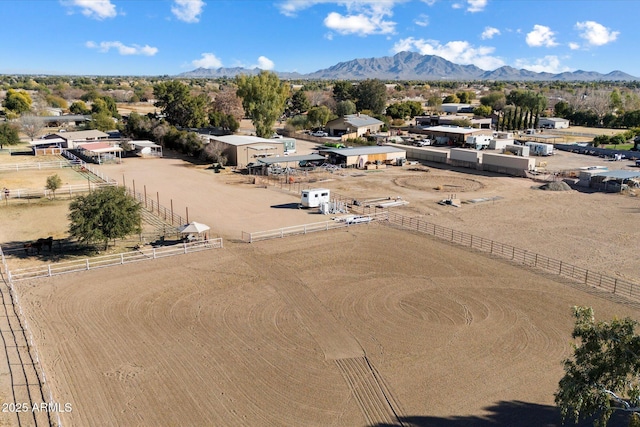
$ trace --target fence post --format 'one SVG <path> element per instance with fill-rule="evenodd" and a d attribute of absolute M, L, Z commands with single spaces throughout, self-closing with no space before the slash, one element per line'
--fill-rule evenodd
<path fill-rule="evenodd" d="M 490 253 L 493 254 L 493 240 L 491 240 L 490 243 Z"/>
<path fill-rule="evenodd" d="M 85 260 L 86 264 L 86 270 L 89 270 L 90 268 L 89 263 L 89 259 L 87 259 Z"/>
<path fill-rule="evenodd" d="M 153 259 L 156 259 L 156 249 L 154 246 L 152 249 L 153 257 Z M 186 243 L 185 244 L 186 246 Z"/>
<path fill-rule="evenodd" d="M 617 278 L 615 278 L 614 281 L 614 288 L 613 292 L 614 294 L 616 293 L 617 285 Z"/>
<path fill-rule="evenodd" d="M 185 255 L 187 252 L 187 243 L 185 243 L 187 242 L 183 243 L 184 251 Z M 155 250 L 154 252 L 154 257 L 155 255 Z"/>
<path fill-rule="evenodd" d="M 120 254 L 121 262 L 121 264 L 124 264 L 124 254 Z"/>
<path fill-rule="evenodd" d="M 590 271 L 586 270 L 585 275 L 585 285 L 587 285 L 588 281 L 588 272 Z"/>
<path fill-rule="evenodd" d="M 557 274 L 561 275 L 562 273 L 562 261 L 560 261 L 559 269 L 559 273 Z"/>
<path fill-rule="evenodd" d="M 52 265 L 48 264 L 48 276 L 51 277 L 52 275 L 51 266 Z"/>

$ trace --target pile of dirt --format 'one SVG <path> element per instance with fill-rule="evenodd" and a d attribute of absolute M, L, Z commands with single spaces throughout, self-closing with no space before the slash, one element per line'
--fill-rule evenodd
<path fill-rule="evenodd" d="M 555 181 L 543 185 L 539 187 L 538 188 L 542 190 L 553 191 L 569 191 L 572 189 L 571 188 L 566 182 L 562 181 Z"/>

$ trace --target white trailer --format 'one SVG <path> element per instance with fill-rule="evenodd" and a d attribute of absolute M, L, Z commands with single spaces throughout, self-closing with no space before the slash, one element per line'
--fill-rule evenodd
<path fill-rule="evenodd" d="M 301 195 L 301 199 L 300 206 L 306 208 L 318 208 L 324 203 L 330 203 L 330 190 L 322 188 L 316 188 L 314 189 L 310 189 L 302 190 Z"/>
<path fill-rule="evenodd" d="M 473 149 L 480 150 L 488 148 L 493 137 L 490 135 L 472 135 L 467 138 L 466 143 L 468 145 Z"/>
<path fill-rule="evenodd" d="M 545 156 L 554 155 L 553 150 L 554 148 L 552 144 L 541 143 L 529 141 L 524 144 L 529 147 L 531 154 L 541 156 Z"/>

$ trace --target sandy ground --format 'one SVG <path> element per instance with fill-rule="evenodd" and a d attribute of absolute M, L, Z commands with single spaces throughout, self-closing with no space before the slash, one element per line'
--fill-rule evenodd
<path fill-rule="evenodd" d="M 592 305 L 601 320 L 627 315 L 640 320 L 638 305 L 617 303 L 591 290 L 423 236 L 377 224 L 251 244 L 239 243 L 243 231 L 256 231 L 325 220 L 325 216 L 294 207 L 300 196 L 284 190 L 255 186 L 248 176 L 210 171 L 175 158 L 125 160 L 123 164 L 99 166 L 109 177 L 159 197 L 161 203 L 211 226 L 213 233 L 225 238 L 225 249 L 18 284 L 19 290 L 56 401 L 73 404 L 73 412 L 62 414 L 64 425 L 397 425 L 399 420 L 416 425 L 560 425 L 552 397 L 562 373 L 561 360 L 570 354 L 571 305 Z M 516 246 L 602 272 L 637 280 L 638 272 L 634 257 L 640 232 L 631 225 L 639 212 L 636 197 L 575 191 L 547 192 L 532 189 L 532 180 L 438 169 L 431 166 L 403 167 L 373 172 L 349 170 L 320 176 L 325 180 L 310 185 L 326 187 L 351 198 L 401 197 L 411 203 L 397 212 Z M 66 230 L 66 206 L 62 203 L 1 209 L 0 244 L 24 238 L 25 229 L 39 229 L 45 220 L 50 234 Z M 451 193 L 466 202 L 481 198 L 494 200 L 453 208 L 436 204 Z M 600 160 L 568 156 L 568 161 L 592 163 Z M 12 417 L 0 418 L 11 425 Z"/>

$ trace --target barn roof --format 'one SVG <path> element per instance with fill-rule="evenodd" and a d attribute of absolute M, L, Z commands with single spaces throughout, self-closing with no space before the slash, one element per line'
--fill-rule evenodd
<path fill-rule="evenodd" d="M 407 153 L 404 149 L 391 146 L 367 146 L 363 147 L 344 148 L 340 149 L 336 148 L 326 149 L 320 149 L 319 151 L 323 152 L 336 154 L 341 155 L 347 157 L 352 156 L 369 155 L 374 154 L 397 153 Z"/>

